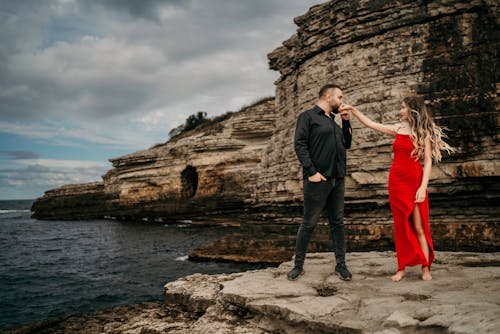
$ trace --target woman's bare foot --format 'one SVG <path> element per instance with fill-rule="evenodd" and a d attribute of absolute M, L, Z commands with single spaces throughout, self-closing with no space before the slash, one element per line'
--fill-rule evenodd
<path fill-rule="evenodd" d="M 424 267 L 423 269 L 422 267 L 422 280 L 427 281 L 433 280 L 432 279 L 432 275 L 431 277 L 430 271 L 428 267 Z"/>
<path fill-rule="evenodd" d="M 391 277 L 391 280 L 394 282 L 399 282 L 405 275 L 405 271 L 403 270 L 401 270 L 396 273 L 396 274 Z"/>

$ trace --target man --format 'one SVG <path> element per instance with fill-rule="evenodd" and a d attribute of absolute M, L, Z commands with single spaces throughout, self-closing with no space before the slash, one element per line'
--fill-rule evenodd
<path fill-rule="evenodd" d="M 344 205 L 344 178 L 346 174 L 346 149 L 351 147 L 352 133 L 348 112 L 341 112 L 342 128 L 336 123 L 334 119 L 342 103 L 342 92 L 339 86 L 333 84 L 329 84 L 322 87 L 319 92 L 319 99 L 314 107 L 301 113 L 298 119 L 296 126 L 294 145 L 297 156 L 303 168 L 304 216 L 303 222 L 300 226 L 297 234 L 295 260 L 294 268 L 287 275 L 288 280 L 295 280 L 304 273 L 303 267 L 309 241 L 321 214 L 326 205 L 330 228 L 330 232 L 333 242 L 336 259 L 335 273 L 343 280 L 351 280 L 352 276 L 345 264 L 345 236 L 343 219 Z"/>

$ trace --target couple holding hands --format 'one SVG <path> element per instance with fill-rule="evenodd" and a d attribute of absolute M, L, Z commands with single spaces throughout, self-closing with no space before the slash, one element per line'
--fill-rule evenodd
<path fill-rule="evenodd" d="M 336 261 L 335 273 L 343 280 L 351 280 L 352 276 L 345 263 L 345 237 L 343 217 L 344 211 L 344 178 L 346 174 L 346 149 L 350 149 L 352 138 L 352 129 L 350 123 L 350 114 L 354 115 L 365 126 L 396 138 L 393 144 L 394 158 L 390 168 L 388 184 L 389 200 L 394 222 L 394 239 L 398 265 L 397 272 L 390 278 L 396 283 L 405 276 L 405 266 L 422 265 L 422 279 L 426 281 L 431 280 L 430 268 L 434 258 L 434 251 L 429 226 L 429 211 L 427 189 L 433 160 L 438 163 L 442 158 L 441 151 L 453 152 L 453 148 L 443 141 L 444 136 L 442 129 L 436 125 L 427 111 L 422 97 L 412 96 L 403 99 L 399 113 L 400 122 L 396 124 L 383 124 L 373 121 L 356 108 L 342 103 L 343 94 L 340 87 L 334 84 L 327 84 L 320 89 L 319 98 L 314 107 L 301 113 L 296 124 L 294 143 L 295 152 L 303 168 L 304 196 L 304 217 L 297 234 L 294 267 L 287 275 L 288 280 L 297 280 L 304 272 L 303 267 L 309 241 L 322 211 L 326 208 Z M 341 115 L 342 127 L 337 124 L 334 119 L 337 113 Z M 423 169 L 419 161 L 423 159 Z"/>

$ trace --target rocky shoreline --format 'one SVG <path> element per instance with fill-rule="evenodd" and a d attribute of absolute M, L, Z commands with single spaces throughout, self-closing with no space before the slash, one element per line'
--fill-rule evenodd
<path fill-rule="evenodd" d="M 292 262 L 286 262 L 278 267 L 232 274 L 210 275 L 194 274 L 166 284 L 164 301 L 120 306 L 83 315 L 70 315 L 3 331 L 2 334 L 52 333 L 126 333 L 146 334 L 169 333 L 177 334 L 218 333 L 264 334 L 279 333 L 301 334 L 312 333 L 406 334 L 415 333 L 496 333 L 500 325 L 500 253 L 437 252 L 432 272 L 434 279 L 428 283 L 420 280 L 418 267 L 410 268 L 406 277 L 400 283 L 392 283 L 389 278 L 395 267 L 395 256 L 393 252 L 358 252 L 347 254 L 347 261 L 354 276 L 352 282 L 344 282 L 333 274 L 334 257 L 332 253 L 312 253 L 308 255 L 305 266 L 306 274 L 297 281 L 291 282 L 286 279 L 286 272 L 292 267 Z"/>

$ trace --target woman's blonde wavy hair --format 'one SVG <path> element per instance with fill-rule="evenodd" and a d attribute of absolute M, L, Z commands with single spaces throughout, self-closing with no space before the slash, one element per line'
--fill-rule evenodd
<path fill-rule="evenodd" d="M 424 99 L 420 96 L 409 96 L 403 99 L 408 109 L 408 120 L 410 127 L 410 136 L 415 147 L 412 153 L 420 159 L 424 156 L 425 139 L 430 137 L 432 158 L 435 162 L 441 161 L 442 157 L 441 151 L 445 151 L 449 154 L 454 152 L 456 150 L 447 144 L 444 140 L 448 136 L 443 132 L 444 128 L 437 126 L 434 122 L 429 114 L 424 102 Z"/>

